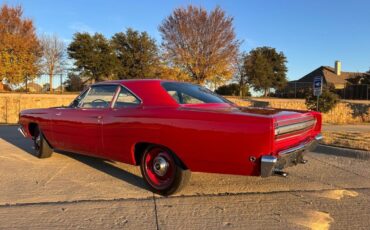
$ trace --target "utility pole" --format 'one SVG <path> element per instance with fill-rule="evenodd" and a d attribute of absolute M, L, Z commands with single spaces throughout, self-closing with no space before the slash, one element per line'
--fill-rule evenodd
<path fill-rule="evenodd" d="M 317 106 L 316 110 L 319 111 L 319 98 L 322 92 L 322 83 L 323 81 L 322 76 L 316 76 L 315 78 L 314 76 L 313 83 L 313 92 L 314 96 L 317 96 Z"/>
<path fill-rule="evenodd" d="M 63 78 L 62 80 L 63 76 L 61 72 L 60 77 L 60 83 L 61 91 L 61 95 L 63 92 Z"/>
<path fill-rule="evenodd" d="M 295 82 L 295 89 L 294 93 L 295 91 L 295 96 L 294 96 L 296 99 L 296 94 L 297 86 L 297 82 L 295 80 L 294 84 Z"/>

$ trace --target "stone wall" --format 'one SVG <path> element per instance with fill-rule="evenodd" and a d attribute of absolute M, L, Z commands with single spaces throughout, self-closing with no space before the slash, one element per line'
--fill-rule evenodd
<path fill-rule="evenodd" d="M 25 109 L 36 108 L 45 108 L 65 105 L 69 105 L 77 95 L 75 94 L 51 95 L 53 94 L 30 94 L 8 93 L 0 93 L 0 123 L 6 123 L 13 124 L 18 122 L 18 116 L 20 111 Z"/>
<path fill-rule="evenodd" d="M 323 122 L 333 124 L 353 124 L 357 123 L 370 122 L 370 101 L 361 101 L 357 100 L 355 101 L 343 101 L 337 104 L 332 110 L 327 113 L 323 114 Z M 289 109 L 303 110 L 307 110 L 304 99 L 281 99 L 269 98 L 245 100 L 241 100 L 237 98 L 229 98 L 229 100 L 233 101 L 238 104 L 244 106 L 270 107 L 276 108 Z"/>
<path fill-rule="evenodd" d="M 0 123 L 7 123 L 14 124 L 18 122 L 18 115 L 21 110 L 33 108 L 43 108 L 69 105 L 77 95 L 75 94 L 58 94 L 54 95 L 44 94 L 29 94 L 7 93 L 0 93 Z M 323 115 L 323 120 L 325 123 L 340 124 L 348 124 L 355 123 L 370 122 L 370 101 L 343 101 L 336 106 L 333 110 Z M 303 99 L 273 99 L 275 98 L 242 100 L 237 98 L 228 98 L 231 100 L 242 106 L 268 106 L 268 107 L 304 110 L 307 109 Z"/>

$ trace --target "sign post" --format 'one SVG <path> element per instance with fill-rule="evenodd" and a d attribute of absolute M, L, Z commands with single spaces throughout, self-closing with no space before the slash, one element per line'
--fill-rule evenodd
<path fill-rule="evenodd" d="M 323 82 L 322 76 L 316 76 L 315 78 L 314 76 L 313 85 L 313 95 L 317 97 L 317 111 L 319 111 L 319 98 L 322 93 L 322 80 Z"/>

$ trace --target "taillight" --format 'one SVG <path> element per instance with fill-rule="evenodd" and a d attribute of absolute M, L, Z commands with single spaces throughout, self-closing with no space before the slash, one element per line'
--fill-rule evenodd
<path fill-rule="evenodd" d="M 312 118 L 312 119 L 300 122 L 290 124 L 279 126 L 277 122 L 275 125 L 275 129 L 274 131 L 275 135 L 275 138 L 279 136 L 291 133 L 293 133 L 310 129 L 314 127 L 315 127 L 317 121 L 316 118 Z"/>

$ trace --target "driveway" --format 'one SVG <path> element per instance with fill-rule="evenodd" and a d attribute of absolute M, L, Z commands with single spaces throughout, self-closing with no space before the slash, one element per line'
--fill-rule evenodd
<path fill-rule="evenodd" d="M 369 212 L 370 202 L 370 161 L 311 152 L 307 157 L 308 164 L 287 169 L 290 174 L 287 178 L 277 177 L 263 178 L 201 173 L 193 173 L 190 183 L 183 191 L 170 197 L 161 197 L 150 192 L 141 178 L 139 167 L 67 153 L 56 153 L 49 159 L 38 159 L 33 154 L 31 141 L 23 138 L 16 131 L 17 126 L 0 126 L 0 229 L 52 229 L 80 228 L 95 229 L 212 229 L 218 228 L 233 229 L 305 229 L 309 228 L 334 229 L 366 229 L 370 224 Z"/>

